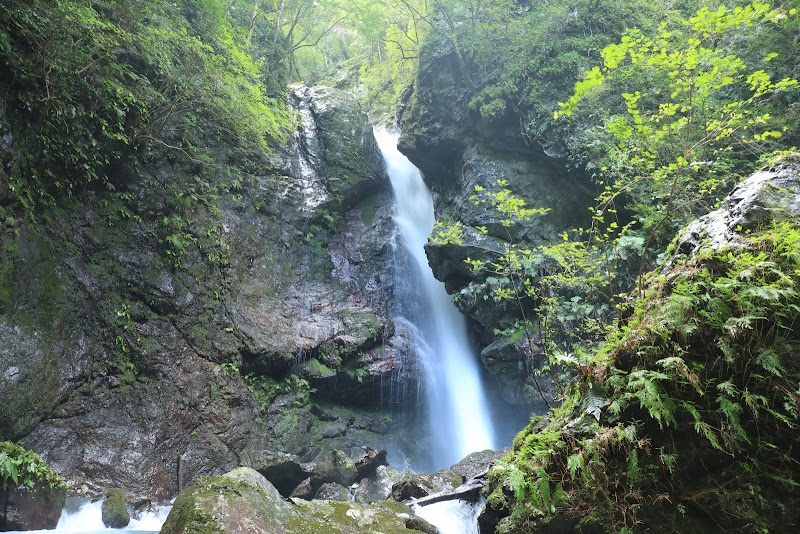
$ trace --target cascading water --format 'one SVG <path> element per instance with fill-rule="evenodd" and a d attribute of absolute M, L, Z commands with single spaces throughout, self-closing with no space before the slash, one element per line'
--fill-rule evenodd
<path fill-rule="evenodd" d="M 400 288 L 398 297 L 401 319 L 410 323 L 416 349 L 422 360 L 426 376 L 426 407 L 431 435 L 431 458 L 429 467 L 435 470 L 456 463 L 469 453 L 494 447 L 494 433 L 475 355 L 470 345 L 465 319 L 455 307 L 443 284 L 433 277 L 424 248 L 435 221 L 432 197 L 417 168 L 397 150 L 397 136 L 383 130 L 375 130 L 375 136 L 387 167 L 397 205 L 395 217 L 401 243 L 413 260 L 411 268 L 398 269 L 396 284 Z"/>
<path fill-rule="evenodd" d="M 150 511 L 141 513 L 136 519 L 132 517 L 128 526 L 123 529 L 114 529 L 106 528 L 102 521 L 102 500 L 91 502 L 70 497 L 67 501 L 67 507 L 63 510 L 58 524 L 54 530 L 46 530 L 28 531 L 23 534 L 110 534 L 116 533 L 135 534 L 157 534 L 163 525 L 172 507 L 170 506 L 158 507 Z M 21 532 L 12 532 L 8 534 L 22 534 Z"/>

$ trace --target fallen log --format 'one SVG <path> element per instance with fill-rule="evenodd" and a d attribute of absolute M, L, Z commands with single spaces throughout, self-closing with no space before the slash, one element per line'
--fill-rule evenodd
<path fill-rule="evenodd" d="M 485 484 L 488 473 L 488 469 L 468 480 L 463 484 L 452 490 L 448 490 L 411 501 L 411 505 L 421 506 L 425 506 L 440 502 L 451 500 L 463 500 L 471 502 L 477 502 L 480 497 L 480 493 Z"/>

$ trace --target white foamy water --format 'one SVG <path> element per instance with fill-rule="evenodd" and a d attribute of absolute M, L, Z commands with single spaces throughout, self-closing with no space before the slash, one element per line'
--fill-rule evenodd
<path fill-rule="evenodd" d="M 124 532 L 131 534 L 155 534 L 159 532 L 165 521 L 172 507 L 171 506 L 157 507 L 154 511 L 142 513 L 139 519 L 131 518 L 129 525 L 122 529 L 109 529 L 104 526 L 102 520 L 102 500 L 94 502 L 89 502 L 82 505 L 75 512 L 62 511 L 57 527 L 53 530 L 46 530 L 28 531 L 24 534 L 59 534 L 71 533 L 94 534 Z M 13 532 L 10 534 L 23 534 Z"/>
<path fill-rule="evenodd" d="M 432 437 L 431 466 L 433 470 L 452 465 L 471 452 L 494 448 L 494 432 L 478 368 L 478 360 L 470 344 L 465 318 L 459 313 L 441 282 L 435 279 L 429 265 L 424 248 L 435 222 L 433 199 L 417 168 L 397 150 L 397 136 L 383 130 L 375 130 L 375 136 L 387 167 L 395 198 L 397 209 L 395 218 L 402 244 L 413 259 L 413 267 L 397 273 L 396 284 L 400 289 L 398 299 L 408 299 L 403 308 L 406 320 L 414 326 L 415 346 L 422 359 L 426 375 L 426 405 Z"/>
<path fill-rule="evenodd" d="M 461 500 L 451 500 L 424 506 L 413 506 L 415 513 L 437 527 L 441 534 L 479 534 L 477 519 L 483 506 L 483 502 L 471 503 Z"/>

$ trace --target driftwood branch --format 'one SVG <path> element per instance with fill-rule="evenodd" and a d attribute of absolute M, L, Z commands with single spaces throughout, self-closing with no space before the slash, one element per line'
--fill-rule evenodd
<path fill-rule="evenodd" d="M 486 479 L 488 475 L 488 467 L 487 469 L 471 478 L 463 484 L 452 490 L 448 490 L 414 500 L 412 503 L 418 506 L 425 506 L 441 502 L 452 500 L 463 500 L 473 502 L 477 502 L 480 497 L 480 493 L 486 483 Z"/>

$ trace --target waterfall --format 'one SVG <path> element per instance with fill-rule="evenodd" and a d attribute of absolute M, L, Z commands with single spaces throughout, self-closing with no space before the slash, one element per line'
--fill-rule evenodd
<path fill-rule="evenodd" d="M 441 282 L 435 279 L 428 263 L 424 248 L 435 221 L 433 199 L 417 168 L 397 150 L 397 136 L 382 130 L 375 130 L 375 136 L 387 167 L 396 203 L 396 220 L 400 243 L 410 258 L 408 264 L 397 269 L 396 290 L 399 311 L 397 320 L 408 322 L 416 350 L 422 360 L 426 382 L 426 408 L 431 435 L 431 468 L 437 469 L 455 464 L 469 453 L 494 447 L 494 433 L 479 373 L 477 358 L 470 344 L 465 319 L 456 308 Z"/>

